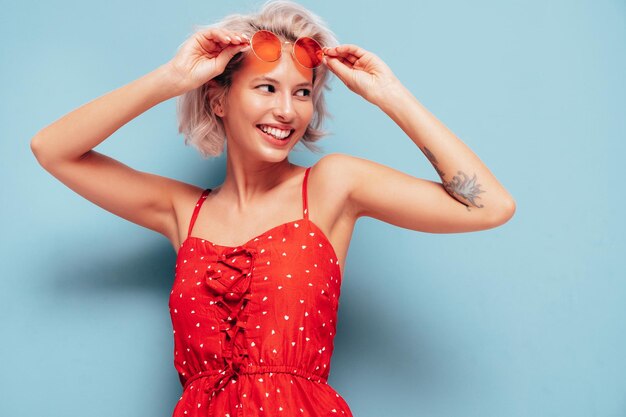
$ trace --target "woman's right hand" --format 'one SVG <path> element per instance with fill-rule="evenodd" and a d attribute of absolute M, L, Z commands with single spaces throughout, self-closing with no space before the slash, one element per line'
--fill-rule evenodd
<path fill-rule="evenodd" d="M 173 76 L 183 93 L 196 88 L 202 85 L 222 73 L 228 63 L 236 53 L 249 48 L 249 40 L 246 35 L 221 28 L 212 27 L 195 33 L 185 41 L 174 58 L 168 64 Z"/>

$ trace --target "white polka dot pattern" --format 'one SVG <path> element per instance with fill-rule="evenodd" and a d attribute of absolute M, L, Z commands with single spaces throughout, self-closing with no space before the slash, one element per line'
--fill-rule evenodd
<path fill-rule="evenodd" d="M 327 382 L 333 350 L 341 283 L 339 261 L 332 245 L 319 227 L 308 218 L 306 183 L 310 168 L 306 168 L 302 187 L 303 218 L 276 226 L 240 245 L 233 247 L 219 245 L 191 235 L 194 221 L 210 190 L 205 190 L 196 205 L 190 222 L 188 236 L 179 249 L 169 304 L 174 336 L 174 363 L 184 390 L 174 410 L 174 416 L 305 416 L 353 416 L 347 404 Z"/>

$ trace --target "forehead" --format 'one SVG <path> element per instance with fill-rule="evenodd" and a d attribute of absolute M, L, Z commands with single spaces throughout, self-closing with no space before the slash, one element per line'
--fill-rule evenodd
<path fill-rule="evenodd" d="M 276 61 L 272 62 L 267 62 L 260 59 L 251 51 L 247 53 L 243 60 L 241 67 L 233 77 L 233 81 L 246 82 L 251 82 L 254 80 L 284 84 L 291 86 L 307 86 L 312 87 L 313 69 L 306 68 L 296 62 L 286 48 L 284 48 L 280 58 Z"/>

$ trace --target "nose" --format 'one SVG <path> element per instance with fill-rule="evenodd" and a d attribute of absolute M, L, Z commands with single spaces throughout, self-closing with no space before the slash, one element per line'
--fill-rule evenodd
<path fill-rule="evenodd" d="M 273 113 L 276 118 L 283 120 L 290 120 L 294 117 L 295 113 L 293 99 L 290 93 L 284 93 L 280 94 L 275 94 L 276 100 Z"/>

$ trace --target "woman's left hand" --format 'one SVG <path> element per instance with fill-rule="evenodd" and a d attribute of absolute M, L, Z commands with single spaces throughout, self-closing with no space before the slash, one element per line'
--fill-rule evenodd
<path fill-rule="evenodd" d="M 355 45 L 350 44 L 346 44 L 331 48 L 324 48 L 325 57 L 324 61 L 330 70 L 352 91 L 360 95 L 373 104 L 378 105 L 380 101 L 385 94 L 387 89 L 392 88 L 396 88 L 400 83 L 391 70 L 378 56 Z"/>

